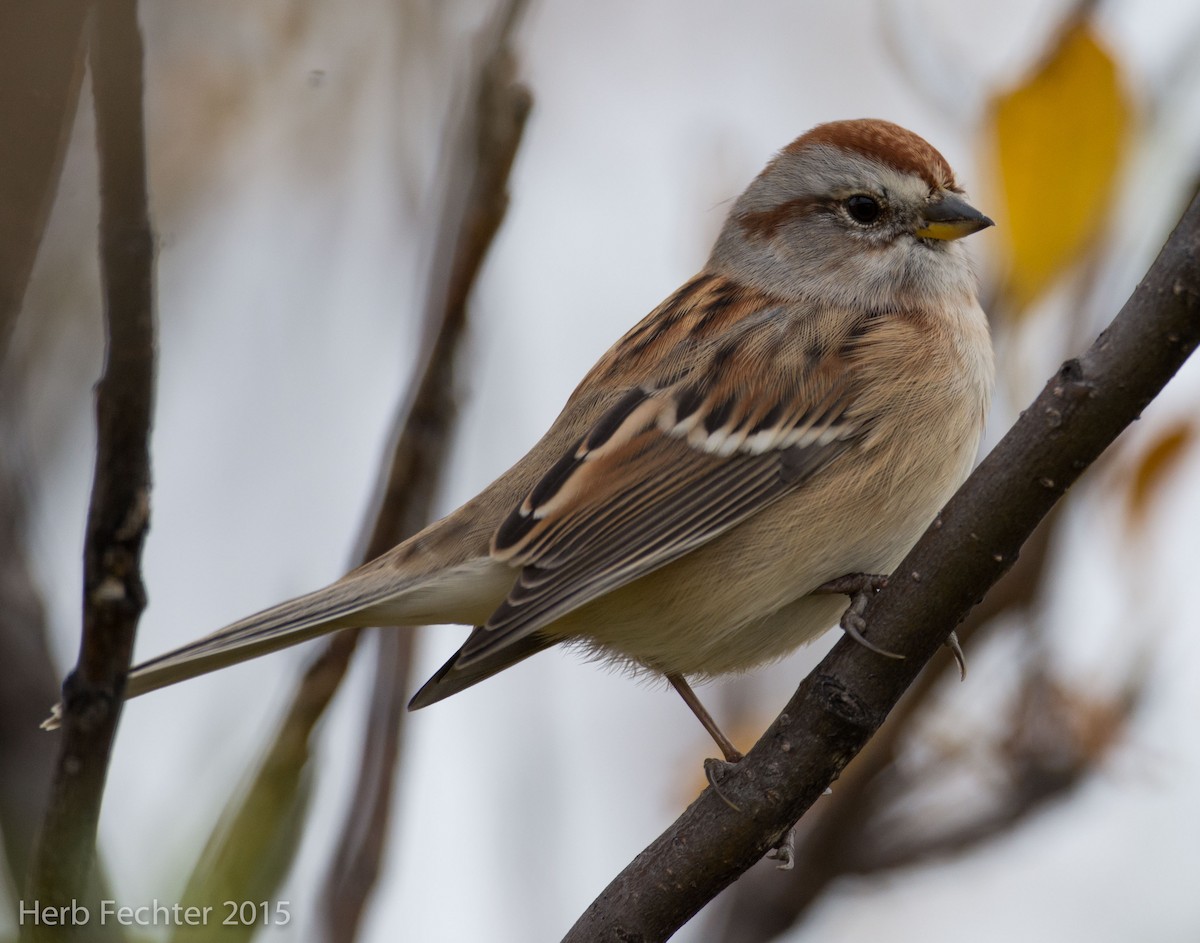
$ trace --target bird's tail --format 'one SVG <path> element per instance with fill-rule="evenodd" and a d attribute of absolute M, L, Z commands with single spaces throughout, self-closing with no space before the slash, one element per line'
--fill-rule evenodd
<path fill-rule="evenodd" d="M 267 609 L 232 624 L 212 634 L 133 667 L 127 677 L 125 695 L 127 699 L 341 629 L 377 625 L 388 626 L 451 623 L 474 625 L 488 617 L 510 591 L 514 570 L 483 555 L 469 556 L 447 565 L 441 557 L 432 558 L 425 569 L 415 565 L 398 565 L 394 552 L 359 568 L 334 584 Z M 47 729 L 57 728 L 61 710 L 56 704 L 53 715 L 42 725 Z M 486 669 L 471 674 L 479 680 L 489 675 Z"/>
<path fill-rule="evenodd" d="M 238 621 L 216 632 L 134 666 L 127 677 L 125 695 L 127 699 L 344 628 L 374 624 L 374 612 L 382 601 L 395 593 L 394 587 L 366 594 L 353 582 L 345 581 L 282 603 Z"/>
<path fill-rule="evenodd" d="M 393 624 L 402 607 L 394 605 L 397 595 L 403 596 L 405 588 L 377 581 L 348 578 L 322 589 L 287 601 L 240 620 L 218 631 L 133 667 L 127 676 L 125 694 L 127 699 L 275 651 L 339 629 L 377 624 Z M 61 705 L 56 704 L 49 719 L 42 724 L 43 729 L 55 729 L 61 720 Z"/>

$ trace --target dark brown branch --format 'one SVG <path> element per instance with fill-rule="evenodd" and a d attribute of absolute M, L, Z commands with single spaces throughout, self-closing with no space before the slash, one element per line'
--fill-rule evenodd
<path fill-rule="evenodd" d="M 140 573 L 140 557 L 149 519 L 149 444 L 154 382 L 153 239 L 147 207 L 142 86 L 143 53 L 135 0 L 108 0 L 95 10 L 90 50 L 96 113 L 101 192 L 101 256 L 107 340 L 105 371 L 96 392 L 97 457 L 84 546 L 83 630 L 78 663 L 64 685 L 63 737 L 56 775 L 29 882 L 29 898 L 55 905 L 81 897 L 93 862 L 96 828 L 113 738 L 120 713 L 122 689 L 145 596 Z"/>
<path fill-rule="evenodd" d="M 912 729 L 912 722 L 951 673 L 957 682 L 960 670 L 948 650 L 943 650 L 907 691 L 886 722 L 840 778 L 836 788 L 807 813 L 796 828 L 793 869 L 785 874 L 774 867 L 759 866 L 739 880 L 722 900 L 726 908 L 721 922 L 728 930 L 721 938 L 746 943 L 767 943 L 800 921 L 833 881 L 850 874 L 860 875 L 909 864 L 933 851 L 909 846 L 910 859 L 878 856 L 878 811 L 887 808 L 895 798 L 892 773 L 902 738 Z M 1017 616 L 1034 604 L 1044 577 L 1048 546 L 1061 515 L 1053 512 L 1042 520 L 1026 543 L 1018 560 L 955 630 L 968 654 L 973 644 L 998 625 L 1002 616 Z"/>
<path fill-rule="evenodd" d="M 727 801 L 706 790 L 667 831 L 642 852 L 603 892 L 567 934 L 565 941 L 665 940 L 714 896 L 756 862 L 813 803 L 861 749 L 958 622 L 1014 562 L 1023 542 L 1065 491 L 1168 382 L 1200 340 L 1200 202 L 1191 205 L 1147 275 L 1110 326 L 1081 358 L 1067 362 L 941 513 L 866 612 L 872 641 L 886 649 L 905 654 L 905 660 L 883 659 L 843 638 L 801 685 L 785 709 L 739 766 L 720 785 Z"/>

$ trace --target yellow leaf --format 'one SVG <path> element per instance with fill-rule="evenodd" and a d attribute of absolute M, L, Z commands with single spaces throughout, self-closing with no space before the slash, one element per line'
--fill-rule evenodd
<path fill-rule="evenodd" d="M 1089 247 L 1105 220 L 1131 119 L 1131 108 L 1121 88 L 1118 65 L 1096 39 L 1086 21 L 1075 18 L 1067 24 L 1046 57 L 1015 88 L 995 100 L 992 107 L 993 134 L 1005 212 L 1001 234 L 1006 241 L 1010 264 L 1010 288 L 1018 305 L 1026 306 Z"/>
<path fill-rule="evenodd" d="M 1127 505 L 1128 517 L 1133 525 L 1142 525 L 1151 500 L 1155 493 L 1174 471 L 1196 437 L 1196 429 L 1185 420 L 1176 423 L 1165 430 L 1150 445 L 1140 457 L 1134 470 L 1129 486 Z"/>

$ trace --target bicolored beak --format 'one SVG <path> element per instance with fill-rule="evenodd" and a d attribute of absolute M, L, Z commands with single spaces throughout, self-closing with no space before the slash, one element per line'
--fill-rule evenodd
<path fill-rule="evenodd" d="M 924 223 L 915 233 L 918 237 L 942 240 L 956 240 L 993 225 L 993 221 L 974 208 L 961 198 L 952 193 L 946 193 L 941 199 L 926 206 L 923 212 Z"/>

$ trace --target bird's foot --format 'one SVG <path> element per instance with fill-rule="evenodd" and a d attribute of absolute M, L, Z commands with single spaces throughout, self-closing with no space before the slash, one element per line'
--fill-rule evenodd
<path fill-rule="evenodd" d="M 884 657 L 900 660 L 905 656 L 879 647 L 865 637 L 866 621 L 863 614 L 871 598 L 887 584 L 887 576 L 873 574 L 860 573 L 845 575 L 830 581 L 813 590 L 813 594 L 835 594 L 848 595 L 852 601 L 838 624 L 854 640 L 869 650 Z"/>
<path fill-rule="evenodd" d="M 716 795 L 730 808 L 736 812 L 741 812 L 741 808 L 726 795 L 721 788 L 721 783 L 735 768 L 741 757 L 739 755 L 738 760 L 720 760 L 713 758 L 709 758 L 704 761 L 704 768 L 706 779 Z"/>
<path fill-rule="evenodd" d="M 788 871 L 794 869 L 795 833 L 795 826 L 787 830 L 777 843 L 767 851 L 765 858 L 781 862 L 777 865 L 777 870 Z"/>

